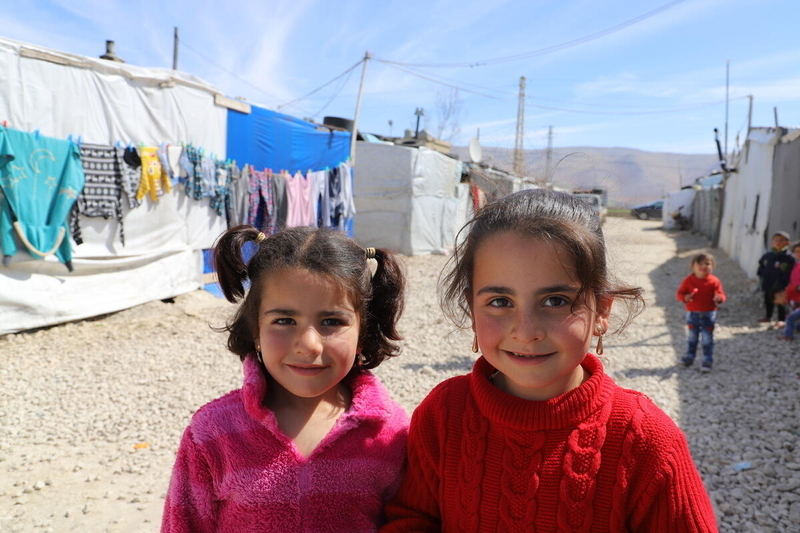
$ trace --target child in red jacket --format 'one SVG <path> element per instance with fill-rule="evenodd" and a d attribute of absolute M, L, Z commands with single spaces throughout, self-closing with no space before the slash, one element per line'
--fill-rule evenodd
<path fill-rule="evenodd" d="M 707 253 L 702 253 L 693 257 L 691 264 L 692 274 L 688 275 L 681 283 L 676 295 L 677 300 L 685 304 L 687 325 L 689 333 L 686 353 L 681 361 L 684 366 L 689 367 L 694 363 L 699 338 L 702 338 L 703 360 L 700 371 L 710 372 L 713 365 L 713 332 L 715 325 L 718 305 L 725 302 L 726 298 L 721 281 L 712 274 L 714 263 L 714 257 Z"/>

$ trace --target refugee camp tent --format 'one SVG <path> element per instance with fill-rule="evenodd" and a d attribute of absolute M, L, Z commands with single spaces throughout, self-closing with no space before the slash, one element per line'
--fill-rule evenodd
<path fill-rule="evenodd" d="M 269 168 L 274 171 L 285 170 L 291 173 L 322 170 L 335 167 L 349 158 L 351 134 L 316 125 L 307 121 L 254 105 L 252 105 L 248 114 L 232 109 L 228 111 L 227 155 L 231 159 L 248 163 L 259 169 Z"/>
<path fill-rule="evenodd" d="M 227 107 L 214 102 L 226 102 L 214 87 L 192 76 L 172 70 L 139 67 L 123 63 L 74 55 L 7 39 L 0 39 L 0 124 L 25 132 L 40 131 L 42 135 L 102 145 L 124 144 L 149 145 L 191 143 L 224 160 L 226 154 Z M 171 297 L 202 287 L 203 252 L 225 228 L 225 221 L 209 207 L 208 199 L 192 200 L 181 191 L 161 197 L 158 202 L 146 200 L 138 209 L 124 208 L 125 245 L 121 244 L 116 221 L 99 218 L 81 220 L 83 243 L 74 247 L 72 273 L 53 257 L 39 260 L 24 252 L 16 253 L 7 267 L 0 266 L 0 334 L 24 330 L 112 312 L 153 300 Z"/>
<path fill-rule="evenodd" d="M 791 236 L 792 242 L 800 240 L 800 128 L 786 130 L 775 147 L 772 169 L 773 182 L 767 230 L 769 240 L 775 231 L 787 231 Z"/>
<path fill-rule="evenodd" d="M 385 247 L 406 255 L 417 255 L 431 253 L 446 253 L 453 246 L 456 232 L 467 219 L 469 207 L 469 185 L 460 183 L 463 163 L 437 151 L 423 147 L 408 147 L 391 144 L 359 141 L 356 146 L 357 177 L 354 188 L 355 203 L 358 215 L 355 219 L 354 236 L 362 246 Z"/>
<path fill-rule="evenodd" d="M 768 228 L 769 224 L 773 186 L 773 164 L 775 149 L 785 131 L 781 128 L 752 128 L 749 132 L 744 146 L 735 165 L 736 171 L 730 174 L 725 185 L 724 196 L 724 205 L 720 230 L 719 246 L 727 252 L 731 258 L 736 259 L 748 276 L 752 278 L 756 277 L 758 261 L 768 245 L 770 231 L 775 231 L 779 228 Z"/>
<path fill-rule="evenodd" d="M 662 215 L 663 225 L 665 229 L 674 229 L 677 225 L 673 217 L 673 213 L 679 212 L 686 217 L 691 217 L 693 210 L 693 202 L 695 198 L 696 192 L 693 188 L 689 187 L 668 194 L 664 199 L 664 205 L 662 209 Z"/>

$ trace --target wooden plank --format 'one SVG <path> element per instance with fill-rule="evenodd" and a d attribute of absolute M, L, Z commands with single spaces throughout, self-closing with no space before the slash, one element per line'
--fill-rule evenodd
<path fill-rule="evenodd" d="M 247 114 L 251 114 L 251 108 L 250 104 L 234 99 L 226 97 L 218 93 L 215 96 L 215 104 L 224 107 L 238 111 Z"/>

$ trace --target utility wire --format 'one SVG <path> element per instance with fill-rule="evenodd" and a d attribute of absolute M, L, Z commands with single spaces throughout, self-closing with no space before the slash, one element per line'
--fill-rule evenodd
<path fill-rule="evenodd" d="M 589 42 L 614 33 L 659 14 L 687 0 L 674 0 L 651 11 L 616 25 L 594 33 L 559 44 L 535 50 L 525 53 L 497 58 L 471 62 L 443 63 L 410 63 L 381 60 L 387 63 L 409 67 L 449 68 L 458 67 L 466 67 L 487 66 L 493 64 L 520 60 L 555 52 Z"/>
<path fill-rule="evenodd" d="M 327 82 L 308 93 L 302 96 L 283 104 L 279 105 L 276 109 L 277 110 L 287 107 L 305 99 L 346 75 L 363 63 L 366 60 L 362 58 L 355 64 L 343 72 Z"/>
<path fill-rule="evenodd" d="M 720 101 L 700 103 L 679 107 L 658 110 L 626 112 L 624 111 L 597 111 L 572 109 L 548 106 L 544 106 L 533 104 L 525 104 L 533 107 L 543 109 L 558 111 L 589 114 L 608 115 L 642 115 L 666 113 L 702 108 L 725 103 L 725 99 Z M 731 99 L 728 101 L 739 100 L 749 97 L 745 96 Z"/>
<path fill-rule="evenodd" d="M 331 96 L 321 109 L 312 115 L 311 114 L 311 118 L 315 118 L 323 112 L 341 92 L 344 88 L 352 75 L 354 69 L 350 69 L 346 78 L 343 79 L 338 88 Z"/>
<path fill-rule="evenodd" d="M 184 41 L 179 39 L 179 42 L 187 48 L 191 50 L 202 58 L 213 65 L 229 74 L 240 81 L 275 100 L 279 100 L 278 97 L 270 93 L 246 80 L 235 73 L 218 64 L 194 48 Z"/>
<path fill-rule="evenodd" d="M 496 100 L 503 100 L 501 98 L 472 90 L 434 79 L 428 76 L 409 70 L 391 62 L 383 61 L 385 60 L 376 59 L 376 61 L 380 61 L 388 66 L 426 80 L 442 85 L 459 90 L 469 93 L 477 95 Z"/>

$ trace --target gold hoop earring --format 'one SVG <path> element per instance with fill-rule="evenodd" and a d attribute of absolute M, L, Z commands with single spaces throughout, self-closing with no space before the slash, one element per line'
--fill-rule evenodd
<path fill-rule="evenodd" d="M 604 351 L 603 346 L 603 336 L 601 333 L 598 337 L 597 345 L 596 350 L 596 355 L 603 355 Z"/>
<path fill-rule="evenodd" d="M 474 335 L 473 341 L 471 349 L 473 353 L 477 353 L 479 352 L 479 348 L 477 339 L 477 335 Z"/>

